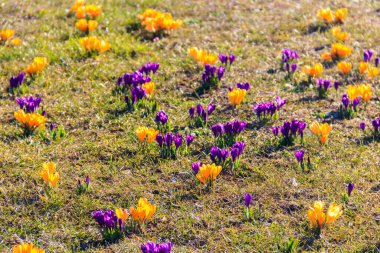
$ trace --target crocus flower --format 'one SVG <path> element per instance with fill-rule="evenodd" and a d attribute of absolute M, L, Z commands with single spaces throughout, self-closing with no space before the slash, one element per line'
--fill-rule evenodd
<path fill-rule="evenodd" d="M 323 70 L 323 65 L 321 63 L 317 63 L 313 66 L 304 66 L 302 70 L 302 72 L 306 74 L 307 76 L 312 77 L 316 77 L 320 76 Z"/>
<path fill-rule="evenodd" d="M 155 122 L 156 121 L 158 123 L 162 123 L 160 124 L 165 125 L 167 123 L 168 119 L 168 115 L 162 110 L 160 111 L 156 114 Z"/>
<path fill-rule="evenodd" d="M 233 144 L 232 147 L 233 148 L 234 148 L 238 149 L 239 153 L 237 154 L 240 156 L 244 150 L 246 145 L 245 144 L 244 142 L 237 142 Z"/>
<path fill-rule="evenodd" d="M 156 140 L 159 146 L 162 146 L 164 141 L 164 137 L 160 134 L 157 134 L 156 136 Z"/>
<path fill-rule="evenodd" d="M 169 132 L 170 133 L 166 133 L 164 136 L 164 141 L 168 148 L 169 147 L 172 145 L 174 138 L 173 134 Z"/>
<path fill-rule="evenodd" d="M 354 183 L 352 182 L 350 182 L 347 187 L 347 192 L 349 197 L 350 196 L 354 188 Z"/>
<path fill-rule="evenodd" d="M 214 110 L 216 109 L 216 105 L 212 103 L 210 103 L 207 108 L 207 114 L 210 115 L 211 115 Z"/>
<path fill-rule="evenodd" d="M 247 193 L 246 193 L 244 197 L 244 199 L 245 205 L 248 209 L 249 207 L 252 202 L 253 198 L 251 194 Z"/>
<path fill-rule="evenodd" d="M 88 37 L 84 37 L 79 39 L 80 44 L 81 44 L 84 49 L 85 50 L 90 53 L 95 52 L 99 53 L 103 53 L 109 50 L 111 46 L 111 44 L 105 41 L 94 36 L 90 36 Z"/>
<path fill-rule="evenodd" d="M 302 121 L 299 121 L 299 126 L 298 130 L 301 137 L 302 139 L 303 137 L 303 131 L 306 127 L 306 123 Z"/>
<path fill-rule="evenodd" d="M 192 143 L 194 139 L 194 135 L 193 134 L 189 134 L 187 135 L 186 136 L 186 143 L 188 147 L 191 143 Z"/>
<path fill-rule="evenodd" d="M 352 66 L 352 64 L 348 62 L 339 62 L 337 65 L 337 67 L 340 73 L 344 75 L 348 75 L 350 73 Z"/>
<path fill-rule="evenodd" d="M 365 50 L 363 54 L 364 56 L 364 62 L 370 62 L 373 54 L 374 53 L 370 50 Z"/>
<path fill-rule="evenodd" d="M 379 68 L 371 66 L 371 67 L 368 68 L 367 75 L 370 78 L 374 78 L 379 75 L 380 71 Z"/>
<path fill-rule="evenodd" d="M 293 73 L 297 70 L 298 65 L 296 63 L 292 63 L 294 64 L 291 64 L 291 69 Z"/>
<path fill-rule="evenodd" d="M 286 62 L 291 61 L 298 58 L 298 53 L 297 55 L 296 51 L 291 50 L 287 48 L 283 50 L 282 51 L 282 62 Z"/>
<path fill-rule="evenodd" d="M 273 135 L 277 137 L 279 132 L 279 127 L 275 126 L 273 128 L 272 126 L 272 130 L 271 128 L 273 134 L 275 134 Z"/>
<path fill-rule="evenodd" d="M 360 122 L 359 127 L 360 125 L 360 128 L 364 131 L 366 126 L 365 123 L 366 122 Z"/>
<path fill-rule="evenodd" d="M 218 80 L 221 80 L 224 74 L 225 70 L 226 69 L 222 66 L 219 66 L 218 70 L 217 75 Z"/>
<path fill-rule="evenodd" d="M 317 122 L 312 122 L 309 127 L 313 134 L 317 136 L 322 145 L 323 144 L 327 141 L 328 136 L 332 129 L 332 126 L 327 123 L 321 124 L 320 124 Z"/>
<path fill-rule="evenodd" d="M 295 156 L 298 162 L 301 163 L 303 162 L 304 152 L 305 151 L 300 150 L 296 150 L 294 153 Z"/>
<path fill-rule="evenodd" d="M 380 59 L 379 61 L 379 58 L 375 58 L 375 67 L 378 67 L 379 63 Z"/>
<path fill-rule="evenodd" d="M 142 87 L 145 90 L 146 94 L 151 95 L 153 94 L 155 87 L 155 83 L 153 82 L 147 82 L 143 84 Z"/>
<path fill-rule="evenodd" d="M 229 100 L 232 105 L 232 106 L 236 106 L 241 104 L 243 100 L 246 95 L 246 90 L 237 88 L 238 89 L 233 89 L 232 91 L 228 92 L 228 94 Z"/>
<path fill-rule="evenodd" d="M 47 184 L 52 187 L 56 187 L 60 176 L 58 172 L 55 172 L 56 168 L 56 167 L 55 163 L 51 162 L 49 163 L 43 163 L 42 168 L 41 172 L 40 170 L 40 175 L 45 182 Z"/>
<path fill-rule="evenodd" d="M 196 108 L 192 107 L 189 109 L 189 114 L 190 118 L 193 118 L 194 117 L 195 109 Z"/>
<path fill-rule="evenodd" d="M 24 72 L 19 72 L 17 76 L 12 76 L 10 79 L 10 87 L 11 89 L 21 86 L 21 85 L 25 79 L 26 75 Z"/>
<path fill-rule="evenodd" d="M 216 124 L 211 127 L 211 129 L 215 137 L 222 136 L 220 135 L 224 134 L 224 128 L 223 124 L 219 123 Z"/>
<path fill-rule="evenodd" d="M 226 160 L 230 155 L 230 151 L 227 149 L 221 149 L 219 153 L 219 158 L 222 162 L 226 161 Z"/>
<path fill-rule="evenodd" d="M 40 129 L 44 129 L 44 123 L 46 122 L 46 118 L 43 116 L 39 114 L 35 113 L 26 113 L 21 109 L 14 113 L 14 116 L 19 123 L 26 131 L 26 133 L 33 133 L 35 130 Z"/>
<path fill-rule="evenodd" d="M 327 225 L 331 224 L 343 213 L 340 206 L 334 203 L 331 203 L 326 213 L 324 213 L 324 203 L 321 201 L 315 201 L 312 208 L 311 206 L 307 213 L 308 217 L 308 218 L 313 228 L 321 230 L 325 225 Z"/>
<path fill-rule="evenodd" d="M 380 120 L 379 118 L 375 118 L 372 122 L 372 125 L 374 129 L 375 133 L 379 133 L 378 132 L 380 125 Z"/>
<path fill-rule="evenodd" d="M 43 57 L 35 57 L 32 63 L 24 70 L 27 74 L 32 75 L 37 74 L 42 71 L 42 70 L 45 66 L 47 63 L 47 58 Z"/>
<path fill-rule="evenodd" d="M 192 47 L 188 49 L 188 53 L 192 58 L 193 60 L 199 62 L 197 63 L 205 65 L 208 64 L 214 64 L 216 61 L 218 57 L 217 55 L 213 54 L 211 54 L 205 50 L 201 50 L 195 47 Z"/>
<path fill-rule="evenodd" d="M 12 253 L 45 253 L 45 250 L 39 248 L 33 245 L 35 244 L 32 243 L 20 243 L 22 244 L 15 245 L 12 250 Z"/>
<path fill-rule="evenodd" d="M 360 102 L 359 98 L 356 98 L 354 99 L 352 104 L 354 109 L 356 109 L 357 105 L 361 104 L 360 103 Z"/>
<path fill-rule="evenodd" d="M 337 91 L 339 87 L 340 86 L 340 82 L 338 81 L 334 81 L 334 87 Z"/>
<path fill-rule="evenodd" d="M 156 210 L 156 206 L 148 202 L 149 201 L 145 198 L 140 198 L 138 202 L 138 204 L 137 208 L 133 207 L 130 208 L 130 212 L 132 217 L 136 222 L 140 224 L 145 222 L 149 220 L 155 214 Z"/>
<path fill-rule="evenodd" d="M 192 163 L 192 169 L 195 174 L 196 174 L 198 173 L 200 168 L 202 165 L 202 164 L 199 160 L 198 162 Z"/>
<path fill-rule="evenodd" d="M 231 66 L 235 60 L 235 58 L 236 58 L 234 54 L 230 54 L 229 57 L 229 62 Z"/>
<path fill-rule="evenodd" d="M 231 148 L 231 157 L 233 162 L 235 162 L 239 156 L 240 154 L 240 150 L 237 148 Z"/>
<path fill-rule="evenodd" d="M 248 82 L 244 83 L 237 83 L 236 87 L 240 89 L 243 89 L 248 91 L 250 88 L 250 83 Z"/>
<path fill-rule="evenodd" d="M 220 149 L 218 147 L 214 146 L 213 145 L 210 149 L 210 157 L 213 162 L 216 162 L 216 158 L 218 158 L 219 160 L 220 156 Z"/>
<path fill-rule="evenodd" d="M 281 98 L 282 97 L 276 97 L 276 107 L 278 111 L 284 104 L 285 106 L 286 100 Z"/>
<path fill-rule="evenodd" d="M 219 60 L 220 60 L 222 64 L 227 64 L 228 59 L 227 55 L 221 54 L 219 54 Z"/>
<path fill-rule="evenodd" d="M 198 104 L 196 107 L 196 111 L 198 115 L 202 115 L 203 111 L 204 113 L 204 109 L 202 105 L 203 104 Z"/>
<path fill-rule="evenodd" d="M 171 246 L 172 248 L 171 242 L 163 243 L 159 244 L 155 244 L 152 242 L 148 242 L 146 243 L 141 245 L 141 249 L 142 253 L 171 253 Z"/>
<path fill-rule="evenodd" d="M 350 101 L 348 96 L 346 95 L 348 94 L 344 94 L 343 96 L 342 94 L 342 102 L 346 110 L 348 108 Z"/>
<path fill-rule="evenodd" d="M 176 147 L 177 150 L 182 144 L 183 139 L 181 134 L 177 134 L 174 138 L 174 142 Z"/>
<path fill-rule="evenodd" d="M 123 224 L 124 225 L 126 220 L 128 219 L 129 215 L 128 211 L 125 209 L 121 208 L 117 208 L 115 211 L 115 214 L 120 221 L 122 225 Z"/>
<path fill-rule="evenodd" d="M 16 100 L 21 109 L 23 109 L 26 111 L 24 112 L 31 113 L 36 112 L 36 111 L 40 104 L 42 100 L 40 97 L 28 96 L 30 97 L 21 98 L 17 98 Z"/>
<path fill-rule="evenodd" d="M 319 87 L 324 89 L 326 92 L 331 86 L 331 82 L 327 79 L 317 79 L 317 81 L 316 82 Z"/>
<path fill-rule="evenodd" d="M 200 168 L 198 174 L 197 172 L 196 176 L 203 184 L 207 184 L 208 183 L 212 184 L 212 183 L 220 173 L 222 169 L 222 167 L 221 166 L 217 166 L 214 164 L 208 165 L 210 164 L 203 164 Z"/>

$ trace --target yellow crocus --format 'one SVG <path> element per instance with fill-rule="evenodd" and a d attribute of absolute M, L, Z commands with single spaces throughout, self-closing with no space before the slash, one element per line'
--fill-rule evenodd
<path fill-rule="evenodd" d="M 333 58 L 338 59 L 343 59 L 349 56 L 351 53 L 353 49 L 352 48 L 342 44 L 338 43 L 334 43 L 331 48 L 331 52 L 330 53 Z"/>
<path fill-rule="evenodd" d="M 74 5 L 71 6 L 69 10 L 71 13 L 72 11 L 76 12 L 79 8 L 84 6 L 85 4 L 85 0 L 76 0 Z"/>
<path fill-rule="evenodd" d="M 88 20 L 85 19 L 81 19 L 76 22 L 76 26 L 80 31 L 85 32 L 90 32 L 96 29 L 98 25 L 97 21 L 93 20 L 86 21 Z"/>
<path fill-rule="evenodd" d="M 34 245 L 33 243 L 23 243 L 18 245 L 17 245 L 13 247 L 12 252 L 13 253 L 43 253 L 46 251 L 35 246 Z"/>
<path fill-rule="evenodd" d="M 312 77 L 317 77 L 322 74 L 323 69 L 323 65 L 321 63 L 317 63 L 313 66 L 304 66 L 302 70 L 302 72 L 306 74 L 307 76 Z"/>
<path fill-rule="evenodd" d="M 135 130 L 137 131 L 135 132 L 137 137 L 140 142 L 144 142 L 147 135 L 148 129 L 147 127 L 139 127 Z"/>
<path fill-rule="evenodd" d="M 156 137 L 159 132 L 159 131 L 152 128 L 149 128 L 147 131 L 147 141 L 148 143 L 152 143 L 156 138 Z"/>
<path fill-rule="evenodd" d="M 327 211 L 326 216 L 326 224 L 332 224 L 335 220 L 339 218 L 343 212 L 341 209 L 341 207 L 335 203 L 331 203 Z"/>
<path fill-rule="evenodd" d="M 89 17 L 93 19 L 97 17 L 101 14 L 101 7 L 97 5 L 91 4 L 87 5 L 85 5 L 85 10 Z"/>
<path fill-rule="evenodd" d="M 15 33 L 14 30 L 10 29 L 4 29 L 6 30 L 1 30 L 0 33 L 0 40 L 9 40 L 14 34 Z"/>
<path fill-rule="evenodd" d="M 80 6 L 77 6 L 79 7 L 75 10 L 77 18 L 80 19 L 86 18 L 86 10 L 84 5 Z"/>
<path fill-rule="evenodd" d="M 370 78 L 373 78 L 379 75 L 379 69 L 375 67 L 372 66 L 368 68 L 367 76 Z"/>
<path fill-rule="evenodd" d="M 339 8 L 341 9 L 337 9 L 334 14 L 335 14 L 335 20 L 338 22 L 343 22 L 343 21 L 347 14 L 347 9 L 345 8 Z"/>
<path fill-rule="evenodd" d="M 31 132 L 35 131 L 37 129 L 44 129 L 44 123 L 46 122 L 46 118 L 43 116 L 37 113 L 26 113 L 21 109 L 17 110 L 19 111 L 14 112 L 14 116 L 21 126 L 28 131 Z"/>
<path fill-rule="evenodd" d="M 220 173 L 222 169 L 222 167 L 221 166 L 217 166 L 214 164 L 208 165 L 210 164 L 203 164 L 200 168 L 196 176 L 203 184 L 210 183 L 208 182 L 212 183 Z"/>
<path fill-rule="evenodd" d="M 349 37 L 349 34 L 346 32 L 342 32 L 340 27 L 338 26 L 336 26 L 331 29 L 333 36 L 337 39 L 341 41 L 347 41 Z"/>
<path fill-rule="evenodd" d="M 354 85 L 348 85 L 347 88 L 347 94 L 349 98 L 349 99 L 352 103 L 354 99 L 361 95 L 361 92 L 359 87 Z"/>
<path fill-rule="evenodd" d="M 350 73 L 352 66 L 352 64 L 348 62 L 339 62 L 337 65 L 337 67 L 340 73 L 346 75 Z"/>
<path fill-rule="evenodd" d="M 142 87 L 146 92 L 147 94 L 152 95 L 155 88 L 155 83 L 153 82 L 146 82 L 148 83 L 144 83 L 142 86 Z"/>
<path fill-rule="evenodd" d="M 22 44 L 22 40 L 19 38 L 16 37 L 14 38 L 10 41 L 10 44 L 13 46 L 18 46 Z"/>
<path fill-rule="evenodd" d="M 360 62 L 359 65 L 359 72 L 362 74 L 364 74 L 366 71 L 369 65 L 369 63 L 367 62 Z"/>
<path fill-rule="evenodd" d="M 147 31 L 152 32 L 156 32 L 160 30 L 171 30 L 180 28 L 182 25 L 182 21 L 180 20 L 174 20 L 171 14 L 169 13 L 163 13 L 163 12 L 152 9 L 146 9 L 143 13 L 138 15 L 138 17 L 141 21 L 141 23 L 145 28 Z"/>
<path fill-rule="evenodd" d="M 217 61 L 218 56 L 215 54 L 211 54 L 206 51 L 207 50 L 202 50 L 195 47 L 192 47 L 188 49 L 188 53 L 192 58 L 193 60 L 198 62 L 203 65 L 208 64 L 212 65 L 213 64 Z"/>
<path fill-rule="evenodd" d="M 327 123 L 320 124 L 317 122 L 312 122 L 309 126 L 310 129 L 315 136 L 317 136 L 321 144 L 322 144 L 326 143 L 328 136 L 330 133 L 332 129 L 332 126 Z"/>
<path fill-rule="evenodd" d="M 79 41 L 85 50 L 89 52 L 94 52 L 103 53 L 109 50 L 111 46 L 111 44 L 94 36 L 89 36 L 91 37 L 84 37 L 79 40 Z"/>
<path fill-rule="evenodd" d="M 51 162 L 47 163 L 43 163 L 42 169 L 40 172 L 41 177 L 42 177 L 46 184 L 48 184 L 53 187 L 57 187 L 56 186 L 60 177 L 58 172 L 53 172 L 56 170 L 56 166 L 55 163 Z"/>
<path fill-rule="evenodd" d="M 323 52 L 320 57 L 322 60 L 327 61 L 331 61 L 332 59 L 331 54 L 328 52 Z"/>
<path fill-rule="evenodd" d="M 42 70 L 45 66 L 47 63 L 47 59 L 44 57 L 35 57 L 32 63 L 26 68 L 25 67 L 25 72 L 31 75 L 37 74 L 42 71 Z"/>
<path fill-rule="evenodd" d="M 329 23 L 333 22 L 333 14 L 331 10 L 329 9 L 320 9 L 319 11 L 318 9 L 317 16 L 318 18 L 323 20 L 324 22 Z"/>
<path fill-rule="evenodd" d="M 120 219 L 122 222 L 122 224 L 125 224 L 125 222 L 128 218 L 129 217 L 129 213 L 128 213 L 127 209 L 120 208 L 116 208 L 115 213 L 118 219 Z"/>
<path fill-rule="evenodd" d="M 229 100 L 232 105 L 232 106 L 236 106 L 241 104 L 246 95 L 246 91 L 245 89 L 241 89 L 237 88 L 230 91 L 228 93 Z"/>
<path fill-rule="evenodd" d="M 154 215 L 156 211 L 156 206 L 148 202 L 149 201 L 145 198 L 140 198 L 138 202 L 138 204 L 137 208 L 133 207 L 130 208 L 130 212 L 133 219 L 140 224 L 141 223 L 148 221 Z"/>
<path fill-rule="evenodd" d="M 362 83 L 359 87 L 360 94 L 362 98 L 365 102 L 367 102 L 371 99 L 372 95 L 371 86 L 369 85 L 363 84 Z"/>

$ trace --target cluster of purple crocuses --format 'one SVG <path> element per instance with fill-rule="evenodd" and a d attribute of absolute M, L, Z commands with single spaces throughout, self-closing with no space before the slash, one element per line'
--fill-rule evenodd
<path fill-rule="evenodd" d="M 195 126 L 199 127 L 200 126 L 204 127 L 207 123 L 208 118 L 216 108 L 216 105 L 212 103 L 210 103 L 207 107 L 207 112 L 202 105 L 203 104 L 199 104 L 195 107 L 191 107 L 189 110 L 189 114 L 190 118 L 193 122 Z M 195 114 L 196 112 L 196 116 Z"/>
<path fill-rule="evenodd" d="M 141 252 L 144 253 L 170 253 L 171 251 L 172 246 L 171 242 L 156 244 L 152 242 L 148 242 L 146 243 L 141 245 Z"/>
<path fill-rule="evenodd" d="M 226 149 L 220 148 L 216 146 L 212 146 L 210 149 L 210 157 L 212 161 L 213 162 L 219 165 L 222 165 L 224 169 L 225 168 L 227 159 L 231 157 L 231 168 L 234 170 L 238 165 L 238 160 L 245 148 L 245 143 L 243 142 L 237 142 L 232 145 L 231 149 Z"/>
<path fill-rule="evenodd" d="M 156 141 L 159 146 L 160 146 L 161 150 L 161 156 L 164 158 L 170 158 L 168 157 L 175 158 L 177 155 L 178 151 L 183 144 L 183 136 L 180 134 L 174 134 L 170 132 L 168 132 L 164 134 L 157 134 L 156 137 Z M 188 149 L 191 144 L 194 140 L 194 135 L 192 134 L 187 134 L 185 140 L 186 138 L 186 149 Z"/>
<path fill-rule="evenodd" d="M 231 54 L 228 56 L 224 54 L 219 54 L 219 59 L 223 65 L 227 66 L 227 65 L 231 66 L 235 60 L 235 58 L 236 58 L 234 54 Z"/>
<path fill-rule="evenodd" d="M 122 220 L 118 219 L 114 211 L 113 210 L 109 210 L 105 211 L 98 210 L 93 212 L 93 217 L 100 227 L 100 230 L 104 239 L 108 241 L 112 241 L 120 237 L 122 233 L 122 229 L 124 225 L 122 222 Z"/>
<path fill-rule="evenodd" d="M 374 129 L 375 135 L 377 135 L 379 131 L 380 125 L 380 118 L 376 118 L 372 121 L 372 125 Z"/>
<path fill-rule="evenodd" d="M 168 115 L 162 110 L 158 112 L 157 113 L 155 119 L 155 121 L 159 128 L 164 127 L 166 124 L 168 120 Z"/>
<path fill-rule="evenodd" d="M 152 63 L 150 62 L 143 65 L 139 70 L 132 73 L 125 73 L 123 76 L 119 77 L 117 82 L 118 86 L 122 88 L 121 90 L 125 95 L 125 101 L 127 105 L 130 109 L 140 100 L 146 96 L 146 91 L 140 86 L 144 84 L 151 81 L 149 74 L 155 74 L 159 67 L 159 64 L 154 62 Z"/>
<path fill-rule="evenodd" d="M 249 90 L 251 86 L 249 82 L 244 82 L 246 83 L 237 83 L 236 86 L 237 88 L 246 90 L 247 91 Z M 231 88 L 230 90 L 232 90 Z"/>
<path fill-rule="evenodd" d="M 296 51 L 285 48 L 287 49 L 282 50 L 282 67 L 283 69 L 285 64 L 285 70 L 287 71 L 289 78 L 291 74 L 293 74 L 297 69 L 297 64 L 293 62 L 296 59 L 298 59 L 298 55 L 296 52 Z"/>
<path fill-rule="evenodd" d="M 282 97 L 276 97 L 276 104 L 272 102 L 264 102 L 253 106 L 253 109 L 256 114 L 256 115 L 259 120 L 265 119 L 272 118 L 273 115 L 277 114 L 279 110 L 286 102 L 286 100 L 281 98 Z"/>
<path fill-rule="evenodd" d="M 368 49 L 366 50 L 365 50 L 363 54 L 364 62 L 370 62 L 372 58 L 373 54 L 373 51 L 369 49 Z M 380 62 L 379 58 L 375 58 L 374 63 L 376 68 L 377 67 L 379 66 L 379 60 Z"/>
<path fill-rule="evenodd" d="M 322 79 L 320 78 L 316 80 L 318 96 L 321 98 L 327 98 L 328 94 L 328 90 L 331 86 L 331 84 L 330 80 L 326 79 Z"/>
<path fill-rule="evenodd" d="M 225 72 L 225 67 L 221 66 L 217 67 L 212 65 L 206 64 L 205 64 L 204 68 L 204 73 L 202 74 L 202 78 L 204 87 L 208 89 L 212 87 L 218 87 L 218 84 L 219 82 L 222 78 Z"/>
<path fill-rule="evenodd" d="M 238 120 L 234 120 L 234 121 L 223 124 L 222 123 L 218 123 L 212 126 L 211 129 L 217 141 L 217 146 L 223 147 L 230 146 L 237 141 L 237 137 L 245 130 L 247 123 L 243 121 Z"/>
<path fill-rule="evenodd" d="M 272 127 L 272 132 L 276 137 L 280 134 L 278 133 L 281 132 L 282 138 L 280 144 L 283 145 L 292 145 L 298 134 L 301 138 L 301 142 L 303 139 L 303 132 L 306 127 L 306 123 L 302 121 L 298 121 L 297 119 L 293 119 L 290 123 L 289 121 L 284 121 L 283 125 L 280 127 L 276 126 Z"/>
<path fill-rule="evenodd" d="M 356 98 L 351 102 L 347 94 L 343 94 L 341 99 L 342 105 L 340 105 L 339 109 L 339 113 L 341 118 L 346 118 L 348 119 L 353 118 L 357 110 L 357 107 L 360 103 L 360 99 L 358 98 Z"/>
<path fill-rule="evenodd" d="M 12 90 L 17 88 L 21 86 L 25 79 L 26 75 L 24 72 L 19 72 L 17 76 L 12 76 L 10 79 L 10 84 L 9 89 Z"/>
<path fill-rule="evenodd" d="M 22 109 L 27 113 L 32 113 L 36 112 L 42 100 L 40 97 L 28 96 L 30 97 L 18 98 L 16 100 L 21 110 Z"/>

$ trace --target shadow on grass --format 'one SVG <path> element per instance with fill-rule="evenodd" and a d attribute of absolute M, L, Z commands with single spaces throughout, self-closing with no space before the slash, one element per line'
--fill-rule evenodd
<path fill-rule="evenodd" d="M 321 25 L 322 24 L 310 24 L 307 29 L 304 33 L 304 35 L 308 35 L 316 32 L 321 33 L 322 33 L 326 32 L 329 28 L 329 26 L 325 24 Z"/>
<path fill-rule="evenodd" d="M 360 146 L 361 145 L 368 145 L 375 142 L 380 142 L 380 138 L 373 136 L 365 136 L 361 138 L 357 138 L 356 141 L 355 139 L 356 145 Z"/>

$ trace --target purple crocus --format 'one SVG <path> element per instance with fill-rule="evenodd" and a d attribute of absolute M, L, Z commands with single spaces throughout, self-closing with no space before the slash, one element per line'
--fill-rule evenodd
<path fill-rule="evenodd" d="M 142 253 L 171 253 L 171 246 L 172 248 L 171 242 L 156 244 L 152 242 L 148 242 L 140 246 Z"/>
<path fill-rule="evenodd" d="M 293 73 L 297 70 L 297 66 L 298 67 L 296 63 L 292 63 L 294 64 L 291 64 L 291 69 Z"/>
<path fill-rule="evenodd" d="M 291 129 L 291 123 L 287 121 L 285 121 L 281 127 L 280 129 L 281 133 L 284 137 L 288 137 L 289 135 L 289 133 Z"/>
<path fill-rule="evenodd" d="M 162 146 L 164 141 L 164 137 L 160 134 L 157 134 L 156 136 L 156 140 L 159 146 L 161 147 Z"/>
<path fill-rule="evenodd" d="M 238 157 L 239 157 L 240 153 L 239 149 L 237 148 L 231 148 L 231 157 L 233 162 L 235 162 Z"/>
<path fill-rule="evenodd" d="M 273 135 L 277 137 L 279 132 L 279 127 L 278 126 L 273 126 L 275 127 L 271 127 L 273 128 L 271 129 L 273 134 L 275 134 Z"/>
<path fill-rule="evenodd" d="M 286 63 L 287 62 L 298 58 L 298 54 L 294 51 L 287 48 L 286 47 L 283 51 L 282 49 L 282 62 Z"/>
<path fill-rule="evenodd" d="M 361 104 L 360 103 L 360 102 L 359 98 L 355 98 L 352 103 L 354 109 L 356 109 L 357 105 Z"/>
<path fill-rule="evenodd" d="M 181 134 L 177 134 L 174 138 L 174 142 L 177 150 L 182 144 L 183 140 L 183 139 Z"/>
<path fill-rule="evenodd" d="M 164 141 L 168 148 L 169 147 L 172 145 L 174 138 L 173 134 L 170 132 L 168 134 L 167 132 L 164 136 Z"/>
<path fill-rule="evenodd" d="M 299 129 L 298 130 L 301 137 L 302 139 L 303 137 L 303 132 L 306 127 L 307 126 L 305 122 L 301 121 L 299 121 Z"/>
<path fill-rule="evenodd" d="M 343 94 L 345 95 L 342 95 L 342 100 L 341 100 L 346 110 L 348 107 L 350 102 L 347 94 Z"/>
<path fill-rule="evenodd" d="M 375 58 L 375 67 L 378 67 L 379 63 L 380 59 L 379 61 L 379 58 Z"/>
<path fill-rule="evenodd" d="M 87 175 L 85 179 L 86 184 L 89 185 L 90 183 L 90 177 Z"/>
<path fill-rule="evenodd" d="M 319 87 L 319 88 L 323 88 L 326 92 L 331 86 L 331 82 L 327 79 L 317 79 L 316 82 Z"/>
<path fill-rule="evenodd" d="M 219 59 L 221 62 L 221 63 L 226 65 L 228 60 L 228 56 L 223 54 L 219 54 Z"/>
<path fill-rule="evenodd" d="M 118 219 L 116 215 L 113 210 L 108 210 L 104 212 L 103 212 L 99 210 L 93 212 L 93 216 L 95 220 L 101 227 L 106 228 L 114 228 L 116 227 L 118 223 L 117 222 Z"/>
<path fill-rule="evenodd" d="M 40 104 L 42 100 L 40 97 L 28 96 L 30 97 L 21 98 L 17 98 L 16 100 L 21 109 L 25 110 L 25 112 L 29 113 L 36 112 L 36 111 Z"/>
<path fill-rule="evenodd" d="M 276 97 L 276 107 L 278 111 L 284 104 L 285 106 L 286 100 L 281 98 L 282 97 Z"/>
<path fill-rule="evenodd" d="M 230 54 L 229 57 L 229 64 L 232 65 L 235 60 L 235 58 L 236 58 L 234 54 Z"/>
<path fill-rule="evenodd" d="M 186 136 L 186 143 L 188 147 L 191 143 L 192 143 L 194 139 L 194 135 L 193 134 L 189 134 L 187 135 Z"/>
<path fill-rule="evenodd" d="M 196 108 L 192 107 L 189 109 L 189 114 L 190 118 L 193 118 L 194 117 L 195 109 Z"/>
<path fill-rule="evenodd" d="M 204 111 L 204 109 L 202 105 L 203 104 L 198 104 L 196 107 L 196 112 L 200 117 Z"/>
<path fill-rule="evenodd" d="M 294 153 L 295 156 L 298 162 L 301 163 L 303 162 L 304 152 L 305 151 L 300 150 L 296 150 Z"/>
<path fill-rule="evenodd" d="M 364 131 L 366 127 L 365 122 L 360 122 L 360 125 L 359 123 L 360 128 Z"/>
<path fill-rule="evenodd" d="M 216 147 L 217 146 L 212 146 L 210 149 L 210 159 L 214 162 L 216 162 L 216 158 L 218 158 L 219 160 L 220 156 L 220 148 Z"/>
<path fill-rule="evenodd" d="M 220 65 L 217 72 L 217 76 L 218 80 L 221 80 L 223 76 L 225 71 L 225 67 L 221 66 Z"/>
<path fill-rule="evenodd" d="M 224 128 L 223 124 L 219 123 L 216 124 L 211 127 L 211 129 L 212 131 L 215 137 L 216 137 L 220 136 L 224 134 Z"/>
<path fill-rule="evenodd" d="M 224 162 L 230 155 L 230 151 L 227 149 L 221 149 L 219 153 L 219 157 L 218 158 L 222 161 Z"/>
<path fill-rule="evenodd" d="M 339 86 L 340 86 L 340 82 L 338 81 L 334 81 L 334 86 L 335 90 L 338 90 Z"/>
<path fill-rule="evenodd" d="M 351 196 L 351 194 L 354 188 L 354 183 L 352 182 L 350 182 L 347 187 L 347 190 L 348 196 Z"/>
<path fill-rule="evenodd" d="M 212 103 L 210 103 L 207 108 L 207 114 L 210 115 L 211 115 L 214 110 L 216 109 L 216 105 Z"/>
<path fill-rule="evenodd" d="M 250 89 L 250 85 L 251 86 L 249 82 L 245 82 L 247 83 L 237 83 L 236 87 L 240 89 L 243 89 L 248 91 Z"/>
<path fill-rule="evenodd" d="M 379 118 L 375 118 L 372 122 L 372 125 L 374 129 L 375 133 L 379 133 L 378 132 L 380 125 L 380 120 Z"/>
<path fill-rule="evenodd" d="M 19 72 L 17 76 L 12 76 L 10 79 L 10 87 L 11 89 L 21 86 L 21 85 L 25 79 L 26 75 L 24 72 Z"/>
<path fill-rule="evenodd" d="M 373 53 L 372 51 L 368 49 L 369 50 L 365 50 L 364 53 L 364 62 L 370 62 L 370 61 L 372 57 Z"/>
<path fill-rule="evenodd" d="M 198 161 L 194 163 L 192 163 L 192 169 L 195 174 L 196 174 L 198 173 L 200 168 L 202 165 L 203 164 L 199 161 Z"/>
<path fill-rule="evenodd" d="M 244 197 L 244 199 L 245 205 L 248 209 L 251 204 L 253 200 L 253 198 L 251 194 L 247 193 L 246 193 Z"/>
<path fill-rule="evenodd" d="M 54 123 L 51 123 L 49 127 L 50 131 L 54 131 L 53 130 L 58 128 L 58 125 Z"/>
<path fill-rule="evenodd" d="M 156 118 L 155 119 L 156 123 L 162 123 L 160 124 L 165 125 L 167 123 L 168 119 L 168 115 L 162 110 L 160 111 L 156 114 Z"/>

